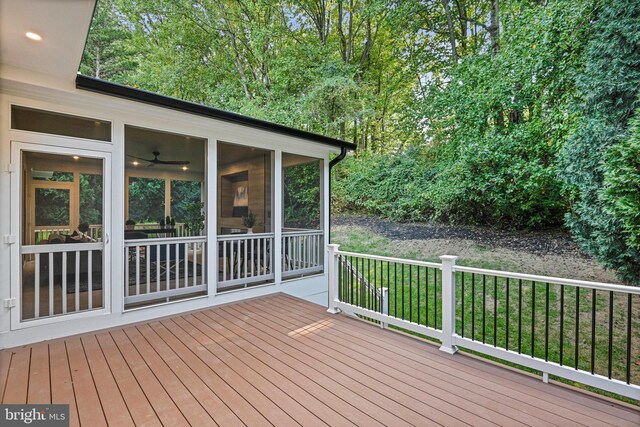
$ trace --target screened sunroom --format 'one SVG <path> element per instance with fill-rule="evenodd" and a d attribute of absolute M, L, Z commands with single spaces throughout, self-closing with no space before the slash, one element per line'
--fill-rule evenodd
<path fill-rule="evenodd" d="M 327 306 L 328 294 L 326 248 L 329 238 L 329 185 L 330 163 L 339 161 L 354 144 L 85 76 L 76 75 L 83 43 L 65 43 L 54 34 L 86 34 L 91 15 L 90 0 L 66 9 L 77 17 L 63 25 L 48 19 L 47 51 L 17 38 L 0 61 L 0 129 L 2 133 L 0 188 L 5 203 L 0 204 L 0 233 L 5 244 L 0 245 L 0 294 L 6 314 L 0 320 L 0 348 L 100 329 L 278 292 L 290 294 Z"/>

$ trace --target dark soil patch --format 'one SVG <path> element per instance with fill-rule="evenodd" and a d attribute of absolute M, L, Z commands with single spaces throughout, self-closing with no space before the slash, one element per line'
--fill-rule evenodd
<path fill-rule="evenodd" d="M 581 251 L 577 243 L 573 241 L 568 233 L 560 229 L 546 229 L 527 231 L 512 231 L 481 227 L 457 225 L 444 225 L 429 223 L 402 223 L 380 218 L 353 216 L 335 216 L 332 220 L 332 225 L 339 226 L 357 226 L 365 228 L 392 240 L 460 239 L 474 241 L 476 244 L 490 248 L 499 248 L 544 255 L 561 255 L 591 259 L 590 256 Z"/>

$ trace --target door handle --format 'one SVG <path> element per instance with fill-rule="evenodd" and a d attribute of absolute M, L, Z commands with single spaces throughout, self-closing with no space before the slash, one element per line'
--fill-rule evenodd
<path fill-rule="evenodd" d="M 109 235 L 110 234 L 106 233 L 104 235 L 104 243 L 107 244 L 108 244 L 110 239 L 109 240 Z"/>

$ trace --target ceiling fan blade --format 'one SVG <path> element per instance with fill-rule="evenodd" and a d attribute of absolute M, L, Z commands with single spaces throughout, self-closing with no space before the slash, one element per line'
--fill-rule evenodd
<path fill-rule="evenodd" d="M 153 163 L 169 165 L 189 165 L 190 163 L 190 161 L 169 161 L 157 160 Z"/>
<path fill-rule="evenodd" d="M 155 159 L 146 159 L 139 157 L 131 155 L 127 155 L 127 156 L 137 160 L 140 160 L 153 163 Z"/>

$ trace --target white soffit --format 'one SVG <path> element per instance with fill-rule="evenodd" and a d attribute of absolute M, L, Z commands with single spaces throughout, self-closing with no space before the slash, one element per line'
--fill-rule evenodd
<path fill-rule="evenodd" d="M 75 79 L 78 70 L 91 21 L 96 0 L 0 0 L 0 64 L 66 79 Z M 26 37 L 25 32 L 33 32 L 42 36 L 42 41 L 35 41 Z"/>

